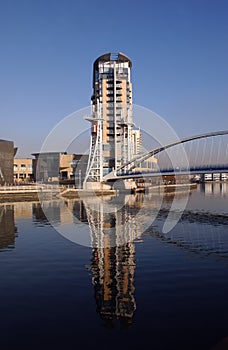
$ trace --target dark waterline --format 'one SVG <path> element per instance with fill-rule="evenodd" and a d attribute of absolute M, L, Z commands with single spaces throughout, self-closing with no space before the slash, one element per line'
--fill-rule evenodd
<path fill-rule="evenodd" d="M 119 209 L 117 217 L 112 213 L 93 214 L 95 228 L 92 223 L 86 202 L 65 201 L 67 208 L 90 229 L 94 244 L 92 248 L 76 244 L 62 237 L 50 224 L 42 211 L 41 204 L 28 202 L 0 205 L 0 315 L 1 345 L 3 349 L 76 349 L 80 348 L 123 349 L 149 348 L 156 349 L 211 349 L 228 335 L 228 281 L 227 277 L 228 267 L 228 183 L 209 183 L 189 193 L 177 193 L 178 202 L 189 196 L 189 202 L 178 224 L 167 234 L 162 233 L 162 228 L 174 198 L 173 194 L 167 194 L 162 203 L 162 197 L 158 194 L 150 196 L 139 195 L 126 197 L 126 205 Z M 101 248 L 97 244 L 101 234 L 99 229 L 102 222 L 103 233 L 112 228 L 115 236 L 128 237 L 124 244 L 112 245 Z M 64 220 L 65 212 L 58 202 L 50 202 L 45 204 L 46 211 L 57 224 Z M 143 231 L 143 222 L 154 213 L 156 217 L 151 226 Z M 124 231 L 119 231 L 118 220 L 122 220 Z M 104 241 L 113 239 L 106 235 Z M 76 221 L 75 230 L 80 229 Z M 133 233 L 134 241 L 129 240 Z M 161 211 L 156 209 L 162 204 Z M 141 203 L 146 203 L 145 209 Z"/>

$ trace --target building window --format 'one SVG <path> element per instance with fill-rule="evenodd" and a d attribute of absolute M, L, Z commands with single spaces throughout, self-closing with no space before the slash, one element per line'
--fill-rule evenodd
<path fill-rule="evenodd" d="M 109 151 L 110 149 L 110 145 L 108 144 L 103 144 L 103 151 Z"/>
<path fill-rule="evenodd" d="M 23 171 L 27 170 L 26 169 L 26 164 L 21 164 L 20 166 L 20 170 Z"/>

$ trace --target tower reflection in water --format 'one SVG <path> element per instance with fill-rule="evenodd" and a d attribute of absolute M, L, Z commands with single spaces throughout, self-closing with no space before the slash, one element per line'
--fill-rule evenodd
<path fill-rule="evenodd" d="M 134 260 L 135 252 L 135 247 L 134 243 L 129 243 L 122 246 L 106 248 L 94 248 L 92 254 L 92 263 L 91 268 L 93 277 L 92 281 L 94 286 L 95 298 L 97 306 L 97 311 L 101 317 L 105 322 L 107 326 L 113 326 L 115 320 L 119 319 L 122 325 L 128 325 L 132 323 L 133 318 L 136 308 L 136 304 L 134 296 L 134 276 L 135 264 Z"/>
<path fill-rule="evenodd" d="M 134 281 L 134 276 L 136 267 L 135 260 L 135 242 L 141 240 L 142 233 L 145 231 L 145 225 L 153 219 L 159 210 L 162 200 L 160 195 L 156 196 L 153 194 L 153 202 L 149 197 L 142 194 L 120 196 L 116 197 L 110 197 L 106 196 L 101 199 L 95 196 L 90 198 L 86 197 L 80 202 L 65 201 L 65 203 L 79 221 L 88 223 L 90 231 L 90 240 L 92 248 L 92 260 L 91 264 L 92 280 L 97 308 L 97 312 L 104 321 L 106 326 L 111 327 L 119 325 L 124 327 L 132 324 L 136 308 Z"/>
<path fill-rule="evenodd" d="M 88 235 L 89 233 L 92 249 L 91 269 L 92 275 L 92 282 L 94 286 L 94 294 L 98 313 L 108 327 L 114 326 L 117 322 L 126 327 L 132 323 L 136 307 L 134 282 L 135 264 L 135 240 L 140 239 L 143 231 L 142 223 L 146 217 L 145 212 L 141 210 L 144 204 L 144 197 L 139 194 L 135 196 L 126 196 L 115 198 L 106 197 L 103 201 L 96 198 L 86 198 L 80 201 L 68 200 L 64 200 L 64 204 L 58 200 L 41 202 L 26 202 L 0 206 L 0 251 L 9 249 L 15 247 L 16 230 L 15 221 L 21 218 L 32 218 L 34 225 L 42 226 L 51 225 L 48 219 L 49 217 L 58 223 L 64 222 L 75 227 L 74 220 L 82 222 L 89 226 Z M 66 216 L 66 211 L 70 211 L 74 215 L 70 216 Z M 137 216 L 138 212 L 144 218 L 140 221 Z M 157 201 L 152 204 L 157 211 Z M 152 210 L 149 214 L 151 217 Z"/>
<path fill-rule="evenodd" d="M 121 327 L 126 327 L 132 324 L 135 311 L 136 311 L 136 303 L 134 295 L 134 275 L 136 266 L 135 261 L 135 246 L 134 239 L 141 237 L 141 231 L 139 225 L 135 219 L 135 211 L 141 207 L 141 203 L 138 197 L 125 196 L 125 205 L 121 208 L 114 204 L 114 209 L 106 213 L 106 207 L 104 202 L 95 201 L 93 207 L 93 203 L 84 202 L 91 233 L 91 240 L 93 249 L 91 269 L 92 275 L 92 282 L 94 286 L 94 292 L 98 313 L 108 327 L 114 327 L 118 321 Z"/>
<path fill-rule="evenodd" d="M 15 225 L 14 218 L 14 206 L 12 205 L 0 205 L 0 252 L 3 251 L 7 250 L 12 249 L 15 247 L 15 241 L 17 234 L 17 229 Z"/>

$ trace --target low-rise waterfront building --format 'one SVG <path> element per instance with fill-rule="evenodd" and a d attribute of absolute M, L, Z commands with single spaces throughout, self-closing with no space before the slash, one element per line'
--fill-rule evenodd
<path fill-rule="evenodd" d="M 79 184 L 77 187 L 81 187 L 81 185 L 84 179 L 88 160 L 88 155 L 74 154 L 68 154 L 65 152 L 47 152 L 43 153 L 38 153 L 32 154 L 35 156 L 34 163 L 34 177 L 35 181 L 40 182 L 66 182 L 72 181 Z"/>
<path fill-rule="evenodd" d="M 14 176 L 14 182 L 17 183 L 26 182 L 30 182 L 34 180 L 33 164 L 34 160 L 31 158 L 14 158 L 14 164 L 13 168 Z"/>

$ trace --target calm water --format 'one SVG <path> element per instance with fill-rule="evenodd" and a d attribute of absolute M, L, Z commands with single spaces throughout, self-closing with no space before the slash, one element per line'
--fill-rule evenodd
<path fill-rule="evenodd" d="M 77 202 L 66 200 L 63 207 L 58 201 L 39 203 L 31 202 L 0 204 L 0 333 L 2 349 L 88 349 L 93 348 L 108 349 L 131 349 L 142 348 L 159 349 L 210 349 L 228 335 L 228 184 L 209 183 L 194 190 L 177 194 L 178 201 L 183 201 L 189 194 L 189 201 L 181 220 L 170 232 L 163 234 L 162 228 L 173 199 L 173 193 L 167 194 L 163 199 L 158 193 L 147 195 L 126 196 L 122 208 L 117 207 L 118 199 L 106 199 L 105 203 L 111 202 L 115 210 L 110 213 L 101 210 L 102 203 L 99 204 L 99 212 L 88 200 Z M 65 238 L 52 227 L 44 215 L 43 211 L 59 226 L 63 221 L 68 226 L 74 224 L 75 230 L 79 235 L 88 234 L 93 247 L 79 245 Z M 150 216 L 157 217 L 149 228 L 144 226 Z M 66 208 L 73 213 L 73 217 L 67 219 Z M 105 248 L 100 247 L 103 241 Z M 120 242 L 115 245 L 113 240 Z"/>

